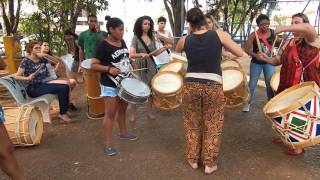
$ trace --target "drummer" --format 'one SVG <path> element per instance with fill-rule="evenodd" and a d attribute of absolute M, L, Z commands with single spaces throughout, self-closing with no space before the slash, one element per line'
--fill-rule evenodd
<path fill-rule="evenodd" d="M 287 43 L 283 47 L 278 53 L 279 54 L 272 58 L 264 54 L 263 55 L 265 62 L 270 63 L 274 65 L 282 65 L 280 72 L 280 81 L 279 86 L 277 90 L 277 94 L 290 87 L 303 81 L 314 81 L 320 87 L 320 59 L 319 55 L 320 49 L 320 44 L 317 40 L 317 34 L 315 29 L 309 23 L 308 17 L 305 14 L 299 13 L 292 16 L 291 26 L 281 26 L 275 29 L 275 33 L 289 32 L 293 32 L 293 38 Z M 289 155 L 301 155 L 304 151 L 300 148 L 295 149 L 291 149 L 286 152 Z M 281 143 L 281 138 L 273 140 L 274 143 Z M 295 58 L 294 52 L 297 52 L 299 58 Z M 303 71 L 299 71 L 299 67 L 305 70 Z"/>
<path fill-rule="evenodd" d="M 224 118 L 224 106 L 226 101 L 223 93 L 221 65 L 221 50 L 223 46 L 233 54 L 240 57 L 243 53 L 241 47 L 231 40 L 230 35 L 220 30 L 212 31 L 208 30 L 204 14 L 199 8 L 192 8 L 187 13 L 187 22 L 191 25 L 192 34 L 181 38 L 178 42 L 176 49 L 177 52 L 185 51 L 188 61 L 188 71 L 185 77 L 183 96 L 182 108 L 186 142 L 186 155 L 187 161 L 193 169 L 197 169 L 201 157 L 204 164 L 206 174 L 210 174 L 217 170 L 217 160 L 221 141 L 222 129 Z M 202 52 L 200 55 L 198 52 Z"/>
<path fill-rule="evenodd" d="M 112 135 L 113 122 L 117 119 L 119 126 L 120 133 L 119 135 L 120 139 L 137 140 L 137 136 L 128 132 L 126 124 L 126 116 L 127 102 L 120 99 L 117 95 L 117 87 L 114 81 L 109 77 L 112 76 L 115 81 L 120 81 L 122 78 L 130 76 L 130 73 L 124 73 L 132 69 L 129 58 L 129 52 L 125 43 L 123 39 L 124 29 L 124 24 L 122 20 L 118 18 L 114 17 L 109 17 L 105 20 L 108 20 L 106 26 L 109 36 L 103 40 L 97 45 L 94 57 L 93 56 L 92 62 L 91 69 L 101 72 L 100 86 L 101 88 L 101 94 L 104 98 L 105 106 L 105 114 L 103 122 L 104 136 L 104 151 L 106 155 L 111 156 L 118 154 L 117 150 L 113 147 L 111 139 Z"/>
<path fill-rule="evenodd" d="M 0 104 L 0 166 L 3 171 L 12 179 L 15 180 L 24 180 L 25 178 L 20 168 L 14 155 L 14 150 L 5 127 L 3 123 L 4 123 L 4 113 L 2 108 Z"/>
<path fill-rule="evenodd" d="M 244 112 L 250 111 L 250 107 L 259 78 L 263 70 L 266 87 L 267 94 L 267 98 L 270 99 L 275 95 L 270 85 L 270 81 L 272 76 L 275 71 L 275 67 L 271 64 L 265 62 L 262 57 L 261 53 L 264 53 L 270 55 L 272 47 L 274 41 L 276 36 L 273 29 L 269 29 L 270 21 L 269 16 L 261 14 L 256 18 L 256 23 L 259 28 L 257 31 L 257 33 L 253 32 L 250 34 L 248 39 L 245 45 L 245 50 L 252 58 L 250 65 L 250 75 L 249 84 L 250 96 L 249 101 L 245 105 L 242 110 Z M 256 40 L 259 38 L 259 41 Z M 258 47 L 261 46 L 261 48 Z"/>
<path fill-rule="evenodd" d="M 157 72 L 155 59 L 148 54 L 156 50 L 157 50 L 155 37 L 154 34 L 154 23 L 150 16 L 142 16 L 137 19 L 134 25 L 134 36 L 131 42 L 130 53 L 130 58 L 134 59 L 133 64 L 135 68 L 147 68 L 147 70 L 137 71 L 139 78 L 144 82 L 150 86 L 152 78 Z M 147 119 L 154 121 L 156 119 L 152 112 L 152 97 L 150 97 L 147 104 Z M 131 114 L 130 121 L 135 127 L 136 121 L 136 105 L 131 105 Z M 163 51 L 167 49 L 163 48 L 158 49 L 157 53 L 153 54 L 156 56 L 163 52 Z"/>

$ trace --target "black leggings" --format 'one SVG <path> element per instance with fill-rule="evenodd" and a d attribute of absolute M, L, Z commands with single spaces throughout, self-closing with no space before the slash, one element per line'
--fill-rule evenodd
<path fill-rule="evenodd" d="M 68 111 L 69 101 L 69 93 L 70 89 L 68 85 L 64 84 L 47 83 L 43 83 L 41 84 L 29 85 L 27 89 L 27 93 L 28 93 L 30 97 L 34 98 L 47 94 L 53 94 L 58 96 L 60 110 L 60 114 L 64 114 Z"/>

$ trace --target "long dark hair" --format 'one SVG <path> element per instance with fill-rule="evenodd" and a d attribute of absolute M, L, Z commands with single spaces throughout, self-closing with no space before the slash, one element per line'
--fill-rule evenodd
<path fill-rule="evenodd" d="M 133 31 L 135 36 L 141 37 L 143 33 L 142 29 L 142 25 L 144 20 L 148 20 L 150 23 L 150 28 L 148 32 L 149 33 L 147 33 L 151 40 L 152 38 L 153 40 L 154 24 L 154 23 L 151 17 L 149 16 L 141 16 L 143 17 L 139 17 L 136 21 L 134 25 L 134 27 Z"/>
<path fill-rule="evenodd" d="M 194 8 L 190 9 L 187 13 L 187 22 L 189 22 L 193 28 L 200 28 L 200 27 L 205 25 L 207 24 L 206 21 L 205 17 L 202 11 L 198 8 Z"/>

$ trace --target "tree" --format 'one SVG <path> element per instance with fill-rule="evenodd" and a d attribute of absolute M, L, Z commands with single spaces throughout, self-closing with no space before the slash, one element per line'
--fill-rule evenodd
<path fill-rule="evenodd" d="M 55 51 L 59 54 L 63 54 L 66 50 L 63 45 L 65 44 L 64 39 L 64 32 L 69 29 L 74 33 L 77 24 L 77 20 L 81 13 L 84 9 L 88 14 L 96 14 L 97 11 L 104 10 L 108 7 L 108 1 L 102 0 L 50 0 L 52 1 L 44 0 L 35 0 L 34 2 L 38 7 L 39 11 L 23 19 L 21 25 L 20 30 L 29 35 L 35 35 L 37 40 L 45 41 L 49 42 L 54 51 Z"/>
<path fill-rule="evenodd" d="M 220 14 L 223 14 L 224 22 L 224 29 L 228 31 L 232 36 L 236 36 L 239 32 L 240 30 L 240 36 L 247 36 L 247 34 L 251 28 L 251 23 L 256 16 L 267 4 L 267 0 L 221 0 L 223 1 L 215 0 L 207 0 L 207 4 L 209 8 L 209 13 L 213 15 L 214 17 L 218 17 L 219 19 Z M 270 7 L 274 9 L 274 6 Z M 245 23 L 248 22 L 250 23 Z"/>
<path fill-rule="evenodd" d="M 6 35 L 12 35 L 16 33 L 17 32 L 20 16 L 21 0 L 0 0 L 1 9 L 3 18 L 4 26 L 5 24 Z M 16 12 L 15 9 L 15 5 L 16 7 Z"/>
<path fill-rule="evenodd" d="M 174 36 L 178 37 L 182 35 L 183 30 L 184 26 L 185 16 L 186 12 L 185 7 L 185 0 L 163 0 L 165 7 L 166 11 L 167 11 L 170 24 L 173 31 Z"/>

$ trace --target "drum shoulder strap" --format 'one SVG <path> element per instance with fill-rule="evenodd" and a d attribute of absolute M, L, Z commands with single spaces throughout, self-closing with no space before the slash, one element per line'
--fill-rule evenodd
<path fill-rule="evenodd" d="M 144 47 L 148 54 L 151 52 L 145 43 L 141 38 L 142 37 L 137 36 L 137 38 L 141 43 Z M 155 66 L 156 68 L 156 64 L 154 59 L 153 56 L 150 56 L 151 59 Z"/>

